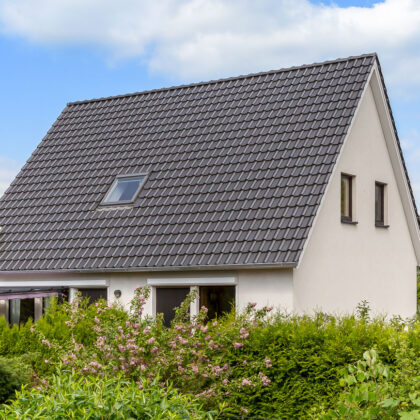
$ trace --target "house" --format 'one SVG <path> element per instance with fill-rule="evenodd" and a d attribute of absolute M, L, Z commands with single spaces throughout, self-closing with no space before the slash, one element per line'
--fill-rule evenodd
<path fill-rule="evenodd" d="M 0 201 L 0 309 L 13 323 L 39 316 L 52 294 L 72 298 L 77 289 L 94 300 L 101 297 L 128 305 L 137 286 L 149 285 L 153 291 L 145 309 L 150 314 L 163 312 L 168 323 L 174 308 L 192 288 L 198 291 L 199 299 L 190 306 L 192 315 L 204 304 L 213 317 L 234 305 L 242 309 L 249 301 L 307 314 L 315 310 L 340 313 L 351 312 L 365 298 L 375 312 L 413 316 L 416 310 L 416 266 L 420 264 L 420 241 L 418 216 L 377 55 L 366 55 L 256 74 L 68 104 Z"/>

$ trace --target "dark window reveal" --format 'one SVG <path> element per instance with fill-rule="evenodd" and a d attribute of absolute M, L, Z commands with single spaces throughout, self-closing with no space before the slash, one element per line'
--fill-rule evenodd
<path fill-rule="evenodd" d="M 341 177 L 341 221 L 352 221 L 352 176 L 342 174 Z"/>
<path fill-rule="evenodd" d="M 204 286 L 200 288 L 200 306 L 205 306 L 208 310 L 208 318 L 211 319 L 221 316 L 225 313 L 229 312 L 234 308 L 235 300 L 235 286 Z"/>
<path fill-rule="evenodd" d="M 17 325 L 26 323 L 30 317 L 33 321 L 35 317 L 35 301 L 32 297 L 27 299 L 11 299 L 9 302 L 9 320 L 10 324 L 15 324 Z"/>
<path fill-rule="evenodd" d="M 186 298 L 190 291 L 190 287 L 183 287 L 175 288 L 177 287 L 165 288 L 156 288 L 156 313 L 162 313 L 164 318 L 164 326 L 169 327 L 171 322 L 174 318 L 175 314 L 175 308 L 179 307 Z"/>
<path fill-rule="evenodd" d="M 92 304 L 96 302 L 101 299 L 107 300 L 107 288 L 90 288 L 88 289 L 79 289 L 79 293 L 80 292 L 82 297 L 90 299 L 89 300 L 89 304 Z"/>
<path fill-rule="evenodd" d="M 134 177 L 118 178 L 113 184 L 105 199 L 103 203 L 106 204 L 117 204 L 130 203 L 134 201 L 137 195 L 144 180 L 145 176 L 136 176 Z"/>
<path fill-rule="evenodd" d="M 380 225 L 385 225 L 384 209 L 385 203 L 384 199 L 385 191 L 385 184 L 380 183 L 376 182 L 375 185 L 375 224 Z"/>

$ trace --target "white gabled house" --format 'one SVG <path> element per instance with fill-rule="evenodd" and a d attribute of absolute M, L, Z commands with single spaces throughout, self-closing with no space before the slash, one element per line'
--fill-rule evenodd
<path fill-rule="evenodd" d="M 162 311 L 169 322 L 173 309 L 192 288 L 199 291 L 199 299 L 190 307 L 193 314 L 204 304 L 212 315 L 220 314 L 233 304 L 240 309 L 250 301 L 303 313 L 319 310 L 338 313 L 352 312 L 360 301 L 366 299 L 375 312 L 412 317 L 416 310 L 416 268 L 420 263 L 420 238 L 418 216 L 377 56 L 367 55 L 258 74 L 69 104 L 0 201 L 0 311 L 13 323 L 39 317 L 50 295 L 61 295 L 71 299 L 77 289 L 94 300 L 103 297 L 128 305 L 137 286 L 149 285 L 153 292 L 146 311 L 151 314 Z"/>

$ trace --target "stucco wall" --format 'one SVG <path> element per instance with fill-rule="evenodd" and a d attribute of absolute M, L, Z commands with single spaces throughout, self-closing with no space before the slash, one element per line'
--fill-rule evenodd
<path fill-rule="evenodd" d="M 321 309 L 330 312 L 352 312 L 360 300 L 367 299 L 375 313 L 399 314 L 404 317 L 414 315 L 416 308 L 416 259 L 406 220 L 374 100 L 372 91 L 369 87 L 365 95 L 331 181 L 299 267 L 294 271 L 294 309 L 299 312 L 309 312 L 315 309 Z M 340 218 L 340 177 L 342 172 L 355 175 L 355 205 L 357 225 L 342 224 Z M 375 200 L 375 180 L 388 184 L 388 215 L 389 229 L 375 227 L 374 218 Z"/>
<path fill-rule="evenodd" d="M 110 277 L 109 297 L 113 297 L 114 290 L 120 289 L 122 293 L 120 300 L 127 308 L 132 296 L 135 288 L 147 284 L 147 279 L 162 278 L 162 277 L 179 281 L 183 279 L 198 278 L 234 277 L 236 281 L 236 302 L 237 308 L 242 309 L 250 302 L 257 302 L 258 307 L 266 305 L 273 306 L 277 309 L 282 309 L 293 310 L 293 294 L 292 269 L 264 270 L 256 270 L 219 271 L 207 272 L 172 272 L 124 274 L 114 275 Z M 145 309 L 147 313 L 152 314 L 152 299 L 150 299 Z"/>
<path fill-rule="evenodd" d="M 258 307 L 268 305 L 280 309 L 293 310 L 293 296 L 292 269 L 282 269 L 270 270 L 260 269 L 258 270 L 237 270 L 161 272 L 113 273 L 91 274 L 68 274 L 30 275 L 21 274 L 7 275 L 0 275 L 0 283 L 5 282 L 16 285 L 16 282 L 32 282 L 32 286 L 41 285 L 45 286 L 47 281 L 51 286 L 59 285 L 64 286 L 71 281 L 74 288 L 89 287 L 89 282 L 103 282 L 103 285 L 93 284 L 90 287 L 108 287 L 108 299 L 110 303 L 117 301 L 128 309 L 136 287 L 146 285 L 149 279 L 163 278 L 176 281 L 180 286 L 183 279 L 205 279 L 230 278 L 235 282 L 229 285 L 236 285 L 236 306 L 241 309 L 249 302 L 257 302 Z M 153 296 L 147 303 L 145 309 L 146 314 L 153 314 Z M 114 295 L 115 290 L 121 290 L 121 297 L 117 300 Z"/>

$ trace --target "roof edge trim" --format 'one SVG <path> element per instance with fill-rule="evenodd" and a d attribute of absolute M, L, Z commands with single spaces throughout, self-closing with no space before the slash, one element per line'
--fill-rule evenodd
<path fill-rule="evenodd" d="M 298 262 L 296 268 L 298 269 L 300 265 L 303 260 L 305 252 L 307 248 L 316 225 L 319 215 L 322 211 L 327 194 L 330 188 L 335 174 L 339 165 L 339 162 L 346 144 L 347 143 L 354 124 L 359 113 L 362 101 L 365 96 L 371 81 L 373 75 L 375 70 L 375 66 L 378 61 L 377 55 L 375 53 L 375 60 L 372 65 L 369 75 L 365 83 L 362 94 L 361 94 L 356 108 L 351 121 L 347 128 L 347 132 L 343 141 L 341 145 L 339 153 L 332 170 L 329 176 L 326 187 L 323 193 L 314 218 L 307 237 L 304 242 L 304 245 L 300 254 Z"/>
<path fill-rule="evenodd" d="M 46 270 L 10 271 L 0 271 L 1 276 L 10 275 L 16 277 L 20 275 L 42 274 L 63 273 L 74 274 L 99 273 L 132 272 L 146 272 L 163 271 L 167 272 L 172 271 L 192 271 L 221 270 L 248 269 L 288 268 L 295 268 L 298 263 L 292 262 L 290 263 L 280 263 L 274 264 L 270 263 L 233 265 L 191 266 L 175 266 L 153 267 L 144 267 L 124 268 L 86 269 L 75 270 L 69 269 Z"/>
<path fill-rule="evenodd" d="M 147 94 L 193 87 L 209 85 L 230 81 L 263 76 L 302 69 L 316 67 L 358 59 L 366 57 L 373 57 L 377 60 L 377 53 L 373 52 L 359 55 L 360 56 L 350 56 L 346 58 L 341 58 L 297 66 L 287 67 L 280 69 L 235 76 L 230 77 L 197 82 L 196 83 L 184 84 L 166 87 L 147 90 L 130 93 L 97 98 L 68 102 L 67 106 L 90 103 L 99 102 L 116 99 L 143 95 Z"/>

